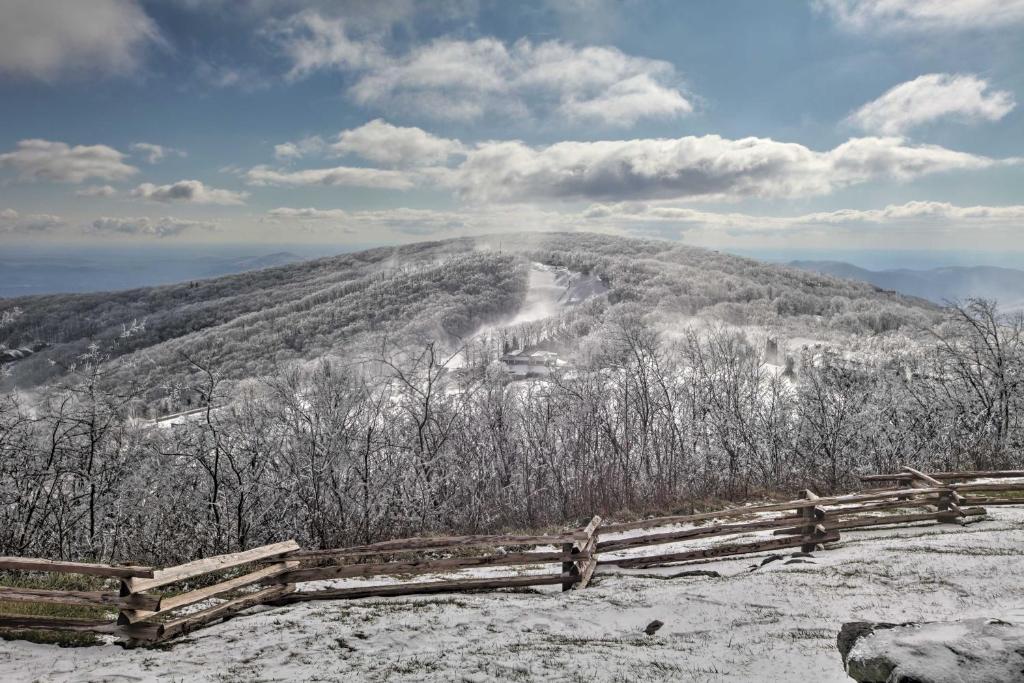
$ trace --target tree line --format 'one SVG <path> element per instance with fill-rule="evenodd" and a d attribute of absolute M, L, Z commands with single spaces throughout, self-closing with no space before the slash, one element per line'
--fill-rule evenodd
<path fill-rule="evenodd" d="M 762 341 L 723 325 L 695 325 L 667 334 L 642 304 L 619 303 L 597 322 L 571 367 L 543 381 L 511 382 L 496 359 L 501 346 L 447 351 L 442 343 L 394 343 L 385 336 L 356 355 L 294 363 L 243 381 L 232 380 L 211 355 L 183 350 L 179 362 L 191 368 L 189 391 L 198 410 L 169 426 L 137 418 L 150 385 L 125 382 L 123 369 L 97 344 L 87 350 L 61 382 L 31 397 L 13 392 L 0 398 L 0 553 L 93 560 L 170 563 L 293 537 L 309 547 L 332 547 L 425 533 L 478 533 L 565 526 L 597 514 L 618 517 L 672 511 L 811 487 L 824 494 L 858 487 L 858 475 L 908 464 L 927 470 L 1021 467 L 1024 359 L 1021 320 L 1002 318 L 990 302 L 974 301 L 948 311 L 923 342 L 855 360 L 838 351 L 809 348 L 795 354 L 796 379 L 765 362 Z"/>

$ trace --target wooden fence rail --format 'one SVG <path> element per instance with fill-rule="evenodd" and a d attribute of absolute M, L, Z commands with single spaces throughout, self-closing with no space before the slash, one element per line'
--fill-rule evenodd
<path fill-rule="evenodd" d="M 808 489 L 792 500 L 609 524 L 595 516 L 583 527 L 549 535 L 487 535 L 408 538 L 336 549 L 304 550 L 293 540 L 163 568 L 60 561 L 36 558 L 0 557 L 0 582 L 5 573 L 61 573 L 86 575 L 117 583 L 102 590 L 61 590 L 0 585 L 0 606 L 30 604 L 81 607 L 84 614 L 108 614 L 103 618 L 0 614 L 0 629 L 87 632 L 119 636 L 129 643 L 151 643 L 175 637 L 261 604 L 281 605 L 296 602 L 443 593 L 558 584 L 566 591 L 587 588 L 599 567 L 643 568 L 794 548 L 809 552 L 840 539 L 840 531 L 930 522 L 959 523 L 985 515 L 984 505 L 1024 505 L 1024 470 L 929 473 L 906 466 L 898 473 L 864 475 L 862 481 L 897 486 L 823 497 Z M 724 541 L 707 547 L 678 547 L 645 556 L 639 549 L 720 538 Z M 388 577 L 389 583 L 360 586 L 299 584 Z M 453 572 L 488 568 L 518 568 L 516 573 L 492 576 L 461 576 Z M 443 575 L 443 580 L 412 580 L 431 573 Z M 212 605 L 189 613 L 185 612 L 207 602 Z"/>
<path fill-rule="evenodd" d="M 409 582 L 398 585 L 385 584 L 355 588 L 328 587 L 297 591 L 283 598 L 282 602 L 343 599 L 358 597 L 403 595 L 553 584 L 561 584 L 565 590 L 589 582 L 594 570 L 595 540 L 601 517 L 595 517 L 584 528 L 556 535 L 542 536 L 462 536 L 408 539 L 346 548 L 288 553 L 286 559 L 304 565 L 286 573 L 280 579 L 290 584 L 346 578 L 434 574 L 476 568 L 559 564 L 562 570 L 557 574 L 532 573 L 523 575 L 457 579 L 434 582 Z M 458 552 L 467 549 L 521 547 L 525 546 L 544 547 L 553 546 L 556 550 L 500 552 L 474 556 L 400 558 L 387 561 L 358 562 L 383 555 L 396 556 L 437 551 Z"/>

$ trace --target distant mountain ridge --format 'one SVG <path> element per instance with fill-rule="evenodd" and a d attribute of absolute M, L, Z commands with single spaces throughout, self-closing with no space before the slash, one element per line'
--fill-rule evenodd
<path fill-rule="evenodd" d="M 201 380 L 193 360 L 201 362 L 229 381 L 260 377 L 288 363 L 312 361 L 327 355 L 354 359 L 378 352 L 382 344 L 418 346 L 431 339 L 452 350 L 484 326 L 505 325 L 521 316 L 531 289 L 530 274 L 541 264 L 559 295 L 578 300 L 571 313 L 550 323 L 545 337 L 571 347 L 604 348 L 606 330 L 622 316 L 654 316 L 670 327 L 692 319 L 797 330 L 878 334 L 931 323 L 939 309 L 923 299 L 883 292 L 869 285 L 672 242 L 582 233 L 539 233 L 461 238 L 374 249 L 168 285 L 102 292 L 32 296 L 2 300 L 0 309 L 19 313 L 4 329 L 0 342 L 14 348 L 45 342 L 45 350 L 11 364 L 0 378 L 0 387 L 31 388 L 58 378 L 94 347 L 110 359 L 108 380 L 123 387 L 151 374 L 154 378 L 147 404 Z M 533 328 L 546 324 L 528 315 Z"/>
<path fill-rule="evenodd" d="M 305 260 L 303 256 L 287 251 L 279 251 L 267 254 L 251 253 L 232 254 L 212 253 L 200 255 L 179 251 L 159 256 L 144 252 L 123 252 L 101 253 L 90 251 L 78 254 L 69 250 L 60 253 L 22 254 L 0 253 L 0 299 L 41 294 L 107 292 L 163 285 L 235 274 L 249 271 L 293 264 Z"/>
<path fill-rule="evenodd" d="M 936 303 L 973 298 L 996 299 L 1004 311 L 1024 311 L 1024 270 L 991 266 L 954 266 L 921 270 L 905 269 L 869 270 L 849 263 L 838 261 L 821 261 L 797 260 L 789 262 L 790 266 L 817 273 L 866 282 L 883 289 L 923 298 Z"/>

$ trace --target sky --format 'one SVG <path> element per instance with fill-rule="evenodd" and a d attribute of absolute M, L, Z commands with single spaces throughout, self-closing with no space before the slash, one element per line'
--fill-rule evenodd
<path fill-rule="evenodd" d="M 723 249 L 922 249 L 1024 252 L 1024 0 L 523 0 L 391 0 L 1 0 L 0 5 L 0 251 L 5 245 L 384 244 L 507 231 L 569 230 L 667 238 Z"/>

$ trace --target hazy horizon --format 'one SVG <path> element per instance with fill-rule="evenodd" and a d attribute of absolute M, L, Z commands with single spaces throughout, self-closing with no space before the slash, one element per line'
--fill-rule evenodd
<path fill-rule="evenodd" d="M 288 253 L 302 260 L 329 256 L 389 245 L 385 244 L 348 245 L 325 243 L 316 244 L 283 242 L 276 244 L 254 243 L 201 244 L 113 244 L 76 246 L 45 244 L 7 246 L 0 255 L 0 299 L 39 294 L 105 291 L 171 284 L 250 270 L 238 261 Z M 994 252 L 961 250 L 809 249 L 794 248 L 785 250 L 725 248 L 720 251 L 774 263 L 786 263 L 797 260 L 816 261 L 837 261 L 874 271 L 904 268 L 918 270 L 955 266 L 992 266 L 1019 269 L 1024 254 L 1017 252 Z"/>

